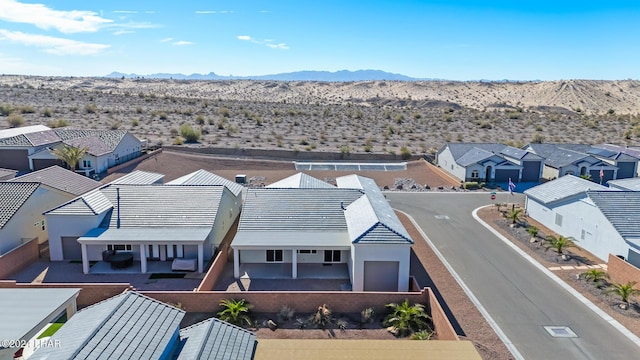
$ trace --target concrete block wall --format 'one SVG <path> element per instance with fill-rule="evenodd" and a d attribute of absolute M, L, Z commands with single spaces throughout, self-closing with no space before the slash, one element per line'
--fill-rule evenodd
<path fill-rule="evenodd" d="M 635 288 L 640 290 L 640 269 L 629 263 L 623 260 L 612 254 L 609 254 L 608 261 L 608 268 L 607 270 L 611 281 L 623 284 L 632 281 L 636 282 Z"/>
<path fill-rule="evenodd" d="M 38 260 L 39 256 L 38 238 L 37 237 L 29 241 L 10 251 L 5 254 L 0 256 L 0 279 L 5 279 L 9 276 L 19 271 L 25 267 Z"/>

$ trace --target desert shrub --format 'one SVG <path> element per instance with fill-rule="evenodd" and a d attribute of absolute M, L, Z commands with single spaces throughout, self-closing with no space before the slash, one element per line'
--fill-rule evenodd
<path fill-rule="evenodd" d="M 295 314 L 295 310 L 287 305 L 283 305 L 280 310 L 278 315 L 281 320 L 287 321 L 293 319 L 293 318 Z"/>
<path fill-rule="evenodd" d="M 295 324 L 296 328 L 301 329 L 302 329 L 306 328 L 308 324 L 307 320 L 299 317 L 297 317 L 295 321 Z"/>
<path fill-rule="evenodd" d="M 229 118 L 230 116 L 230 111 L 225 107 L 221 107 L 219 113 L 220 111 L 220 115 L 226 118 Z"/>
<path fill-rule="evenodd" d="M 7 118 L 7 122 L 10 128 L 14 128 L 23 126 L 25 123 L 25 121 L 22 116 L 16 113 L 11 113 Z"/>
<path fill-rule="evenodd" d="M 313 314 L 311 318 L 311 322 L 316 326 L 320 328 L 324 329 L 333 322 L 332 311 L 324 304 L 318 308 L 318 310 Z"/>
<path fill-rule="evenodd" d="M 119 121 L 115 121 L 110 124 L 110 129 L 112 130 L 116 130 L 120 128 L 121 126 L 121 122 Z"/>
<path fill-rule="evenodd" d="M 168 116 L 166 112 L 162 111 L 163 112 L 159 112 L 158 115 L 160 120 L 167 120 L 168 118 Z"/>
<path fill-rule="evenodd" d="M 91 104 L 87 104 L 84 109 L 85 113 L 89 114 L 93 114 L 97 113 L 98 110 L 96 104 L 92 103 Z"/>
<path fill-rule="evenodd" d="M 67 120 L 63 119 L 58 119 L 56 120 L 52 120 L 48 122 L 47 121 L 47 126 L 51 128 L 56 128 L 69 126 L 69 122 Z"/>
<path fill-rule="evenodd" d="M 19 107 L 19 112 L 23 114 L 34 113 L 36 112 L 35 108 L 31 106 L 27 105 Z"/>
<path fill-rule="evenodd" d="M 139 125 L 139 120 L 134 118 L 133 120 L 132 118 L 131 125 L 133 127 L 135 127 Z"/>
<path fill-rule="evenodd" d="M 53 111 L 51 109 L 47 108 L 45 108 L 42 113 L 43 116 L 48 118 L 52 117 L 53 113 Z"/>
<path fill-rule="evenodd" d="M 466 182 L 463 184 L 463 188 L 469 190 L 474 190 L 479 188 L 479 183 L 474 181 L 475 182 Z"/>
<path fill-rule="evenodd" d="M 401 147 L 400 152 L 401 158 L 404 160 L 408 160 L 410 157 L 411 159 L 412 154 L 411 152 L 407 147 L 403 146 L 404 147 Z"/>
<path fill-rule="evenodd" d="M 421 330 L 423 331 L 420 331 L 413 333 L 410 337 L 411 340 L 429 340 L 432 338 L 433 334 L 434 333 L 426 330 Z"/>
<path fill-rule="evenodd" d="M 173 137 L 177 136 L 179 133 L 179 132 L 176 128 L 172 128 L 171 130 L 170 128 L 170 135 Z"/>
<path fill-rule="evenodd" d="M 532 143 L 538 143 L 538 144 L 543 142 L 544 141 L 544 137 L 540 134 L 538 133 L 534 134 L 534 135 L 532 139 Z"/>
<path fill-rule="evenodd" d="M 345 330 L 348 328 L 348 323 L 344 320 L 341 319 L 337 321 L 336 324 L 339 329 L 344 331 Z"/>
<path fill-rule="evenodd" d="M 180 137 L 176 137 L 174 140 L 174 145 L 182 145 L 184 142 L 184 140 Z"/>
<path fill-rule="evenodd" d="M 373 322 L 375 313 L 374 309 L 370 307 L 363 310 L 362 310 L 360 314 L 361 316 L 360 320 L 361 324 L 367 324 Z"/>
<path fill-rule="evenodd" d="M 201 132 L 199 129 L 195 129 L 188 124 L 184 124 L 180 126 L 180 135 L 184 138 L 187 143 L 193 143 L 198 142 L 201 136 Z"/>
<path fill-rule="evenodd" d="M 204 125 L 205 123 L 205 119 L 203 115 L 200 114 L 196 116 L 196 123 L 200 125 Z"/>
<path fill-rule="evenodd" d="M 11 114 L 14 110 L 12 106 L 8 104 L 3 104 L 1 105 L 0 106 L 0 115 L 5 116 L 7 116 Z"/>

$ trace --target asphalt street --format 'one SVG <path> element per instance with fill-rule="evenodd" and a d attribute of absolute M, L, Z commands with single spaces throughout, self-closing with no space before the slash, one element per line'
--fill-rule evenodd
<path fill-rule="evenodd" d="M 421 193 L 402 193 L 386 192 L 385 194 L 393 207 L 411 215 L 517 349 L 525 359 L 640 359 L 640 348 L 517 253 L 480 224 L 472 217 L 472 210 L 491 203 L 489 194 Z M 573 338 L 553 338 L 542 326 L 567 326 L 579 337 Z M 522 195 L 513 196 L 501 192 L 497 200 L 503 202 L 523 201 Z"/>

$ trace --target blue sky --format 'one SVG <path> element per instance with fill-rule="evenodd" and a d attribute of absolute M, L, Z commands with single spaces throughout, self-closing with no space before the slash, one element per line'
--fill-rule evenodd
<path fill-rule="evenodd" d="M 422 78 L 440 78 L 456 80 L 491 79 L 547 80 L 562 79 L 638 79 L 640 70 L 640 1 L 566 1 L 528 0 L 494 1 L 490 0 L 422 1 L 359 1 L 329 0 L 314 2 L 304 0 L 174 1 L 130 1 L 110 0 L 78 1 L 56 0 L 48 1 L 0 0 L 0 73 L 43 75 L 101 76 L 114 71 L 143 74 L 162 72 L 191 74 L 215 72 L 220 75 L 260 75 L 305 70 L 338 70 L 377 69 Z"/>

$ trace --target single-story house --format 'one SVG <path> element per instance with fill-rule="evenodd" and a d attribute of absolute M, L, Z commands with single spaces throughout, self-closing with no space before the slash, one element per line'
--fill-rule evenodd
<path fill-rule="evenodd" d="M 525 191 L 526 199 L 526 211 L 529 216 L 560 235 L 575 238 L 579 246 L 589 251 L 605 262 L 610 253 L 623 257 L 636 266 L 640 266 L 640 216 L 640 192 L 626 191 L 617 191 L 578 177 L 568 175 Z"/>
<path fill-rule="evenodd" d="M 506 182 L 510 179 L 514 182 L 538 182 L 542 176 L 543 160 L 540 156 L 526 151 L 502 144 L 492 143 L 447 143 L 436 154 L 437 165 L 462 181 L 502 182 Z"/>
<path fill-rule="evenodd" d="M 239 279 L 242 271 L 253 264 L 270 264 L 277 265 L 290 264 L 290 278 L 298 278 L 299 271 L 309 266 L 320 266 L 312 269 L 313 277 L 322 277 L 323 266 L 343 266 L 354 291 L 407 291 L 409 284 L 409 271 L 410 251 L 413 241 L 376 184 L 372 179 L 354 175 L 340 177 L 336 179 L 338 187 L 328 186 L 318 186 L 320 180 L 300 182 L 298 173 L 293 179 L 284 179 L 281 184 L 311 184 L 309 188 L 284 187 L 273 188 L 269 187 L 249 189 L 246 196 L 236 235 L 231 244 L 234 254 L 234 276 Z"/>
<path fill-rule="evenodd" d="M 636 147 L 623 146 L 611 144 L 605 144 L 599 144 L 594 146 L 601 149 L 609 150 L 617 154 L 622 153 L 627 155 L 640 161 L 640 148 Z M 624 172 L 623 174 L 619 174 L 618 177 L 619 179 L 633 177 L 628 175 L 628 172 Z M 640 166 L 636 165 L 636 174 L 632 176 L 640 176 Z"/>
<path fill-rule="evenodd" d="M 243 195 L 244 186 L 242 185 L 205 170 L 201 169 L 173 180 L 166 183 L 166 185 L 192 185 L 196 186 L 209 185 L 218 185 L 225 186 L 237 199 L 237 203 L 234 205 L 241 206 Z"/>
<path fill-rule="evenodd" d="M 144 171 L 140 170 L 136 170 L 123 176 L 110 182 L 110 184 L 126 184 L 149 185 L 162 185 L 164 182 L 164 174 L 157 173 Z"/>
<path fill-rule="evenodd" d="M 13 355 L 18 351 L 22 344 L 37 345 L 30 341 L 37 334 L 64 313 L 70 320 L 76 312 L 77 308 L 76 300 L 81 289 L 77 288 L 28 288 L 24 289 L 10 288 L 1 288 L 0 294 L 0 339 L 15 341 L 12 343 L 0 342 L 0 359 L 13 359 Z"/>
<path fill-rule="evenodd" d="M 49 241 L 50 257 L 52 261 L 82 259 L 84 272 L 89 273 L 89 261 L 102 261 L 104 251 L 124 251 L 133 254 L 133 261 L 140 261 L 140 272 L 147 273 L 147 262 L 180 259 L 194 260 L 197 265 L 197 271 L 202 272 L 205 263 L 210 260 L 240 212 L 240 201 L 227 187 L 220 185 L 166 185 L 108 184 L 100 188 L 45 212 L 49 226 Z"/>
<path fill-rule="evenodd" d="M 611 189 L 621 190 L 634 191 L 640 191 L 640 178 L 634 177 L 635 178 L 630 178 L 614 180 L 609 180 L 607 184 Z"/>
<path fill-rule="evenodd" d="M 293 175 L 270 184 L 265 187 L 270 188 L 331 188 L 335 188 L 335 186 L 306 174 L 301 172 L 300 172 Z"/>
<path fill-rule="evenodd" d="M 83 309 L 65 323 L 50 339 L 51 343 L 61 345 L 41 347 L 29 358 L 33 360 L 58 359 L 142 359 L 157 360 L 184 359 L 202 360 L 209 359 L 229 359 L 252 360 L 257 346 L 256 336 L 252 333 L 217 319 L 209 319 L 182 330 L 178 327 L 186 312 L 173 306 L 166 304 L 133 291 L 128 291 Z"/>
<path fill-rule="evenodd" d="M 87 152 L 79 162 L 78 167 L 85 175 L 104 172 L 109 168 L 140 156 L 144 144 L 126 130 L 91 130 L 64 128 L 47 129 L 42 130 L 16 134 L 10 137 L 0 138 L 0 167 L 15 169 L 20 171 L 37 170 L 56 165 L 65 166 L 53 153 L 53 149 L 64 144 L 75 147 L 86 148 Z"/>
<path fill-rule="evenodd" d="M 524 147 L 525 150 L 537 154 L 545 159 L 545 166 L 543 174 L 545 179 L 554 179 L 568 174 L 585 176 L 589 175 L 592 181 L 604 184 L 609 180 L 636 177 L 639 159 L 623 152 L 611 150 L 601 145 L 575 144 L 537 144 L 533 143 Z M 602 178 L 599 176 L 602 172 Z"/>

